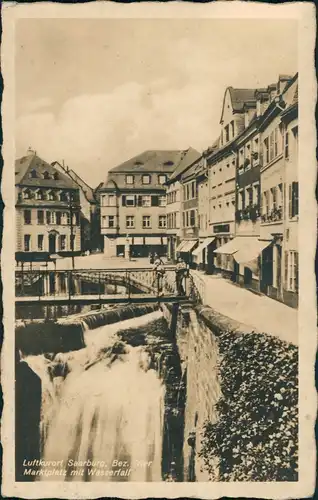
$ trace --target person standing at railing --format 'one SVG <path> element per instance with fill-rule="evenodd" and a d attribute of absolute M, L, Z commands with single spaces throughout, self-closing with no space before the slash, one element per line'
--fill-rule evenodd
<path fill-rule="evenodd" d="M 157 286 L 158 295 L 163 295 L 163 281 L 165 273 L 165 271 L 164 264 L 162 260 L 158 255 L 159 254 L 155 254 L 154 267 L 153 266 L 154 274 L 154 281 Z"/>
<path fill-rule="evenodd" d="M 183 284 L 184 281 L 188 274 L 188 269 L 187 265 L 179 255 L 177 262 L 176 269 L 175 267 L 176 277 L 176 282 L 177 294 L 180 296 L 185 295 L 185 290 Z"/>

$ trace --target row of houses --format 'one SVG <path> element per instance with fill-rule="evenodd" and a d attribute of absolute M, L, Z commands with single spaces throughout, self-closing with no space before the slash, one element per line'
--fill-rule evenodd
<path fill-rule="evenodd" d="M 220 123 L 220 136 L 203 152 L 192 149 L 169 151 L 155 150 L 147 151 L 109 170 L 106 180 L 93 190 L 72 170 L 58 162 L 48 163 L 42 160 L 32 151 L 16 162 L 17 260 L 55 254 L 66 255 L 88 251 L 103 251 L 106 257 L 126 256 L 145 257 L 153 253 L 164 255 L 173 263 L 180 254 L 191 266 L 203 269 L 207 273 L 219 273 L 239 284 L 294 306 L 298 302 L 298 76 L 281 75 L 276 83 L 264 88 L 243 89 L 227 88 L 224 95 Z"/>

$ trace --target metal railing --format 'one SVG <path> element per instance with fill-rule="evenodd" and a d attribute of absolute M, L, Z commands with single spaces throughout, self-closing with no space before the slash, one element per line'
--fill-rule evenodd
<path fill-rule="evenodd" d="M 15 270 L 15 291 L 16 297 L 29 297 L 38 298 L 39 302 L 45 297 L 68 298 L 93 296 L 97 298 L 119 296 L 130 298 L 143 294 L 147 296 L 157 296 L 170 295 L 181 296 L 177 286 L 175 268 L 168 267 L 162 275 L 149 268 L 109 269 L 88 269 L 66 270 Z M 191 289 L 189 276 L 185 276 L 183 280 L 184 297 L 189 297 Z"/>

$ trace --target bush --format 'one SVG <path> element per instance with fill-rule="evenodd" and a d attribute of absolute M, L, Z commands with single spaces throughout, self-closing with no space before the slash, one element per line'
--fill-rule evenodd
<path fill-rule="evenodd" d="M 202 458 L 211 478 L 215 480 L 215 459 L 217 459 L 219 472 L 218 481 L 297 481 L 298 439 L 298 348 L 266 334 L 240 334 L 228 332 L 219 337 L 218 341 L 220 354 L 219 372 L 222 395 L 217 404 L 218 420 L 216 424 L 206 423 L 203 430 L 202 448 L 199 454 Z"/>

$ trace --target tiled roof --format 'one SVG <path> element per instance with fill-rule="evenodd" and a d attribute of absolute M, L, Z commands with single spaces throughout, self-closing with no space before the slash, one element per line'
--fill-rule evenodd
<path fill-rule="evenodd" d="M 257 90 L 256 88 L 250 89 L 241 89 L 230 87 L 229 88 L 233 109 L 235 111 L 240 112 L 238 111 L 243 111 L 244 104 L 248 104 L 250 106 L 256 105 L 256 99 L 255 94 Z"/>
<path fill-rule="evenodd" d="M 194 177 L 196 177 L 199 173 L 203 172 L 204 168 L 204 167 L 203 163 L 198 161 L 199 162 L 194 163 L 191 167 L 182 174 L 181 179 L 184 180 Z"/>
<path fill-rule="evenodd" d="M 96 202 L 93 189 L 73 170 L 72 169 L 68 169 L 62 165 L 58 162 L 53 162 L 52 164 L 53 166 L 57 164 L 58 164 L 60 168 L 64 171 L 66 176 L 70 177 L 70 178 L 78 185 L 76 186 L 81 188 L 86 198 L 89 202 L 94 203 Z"/>
<path fill-rule="evenodd" d="M 170 151 L 160 150 L 149 150 L 151 151 L 146 151 L 111 169 L 108 173 L 132 173 L 155 172 L 172 173 L 180 161 L 184 153 L 184 150 L 174 150 Z"/>
<path fill-rule="evenodd" d="M 43 160 L 35 154 L 31 154 L 16 160 L 15 165 L 15 184 L 33 187 L 42 187 L 78 189 L 78 186 L 67 176 L 59 171 L 52 165 Z M 34 170 L 38 177 L 31 177 L 30 174 Z M 42 178 L 46 171 L 49 175 L 48 179 Z M 53 174 L 58 174 L 58 178 L 54 179 Z"/>
<path fill-rule="evenodd" d="M 202 156 L 198 151 L 191 147 L 186 151 L 186 152 L 181 160 L 179 164 L 174 171 L 169 180 L 171 181 L 175 179 L 180 175 L 190 166 L 195 162 Z"/>

